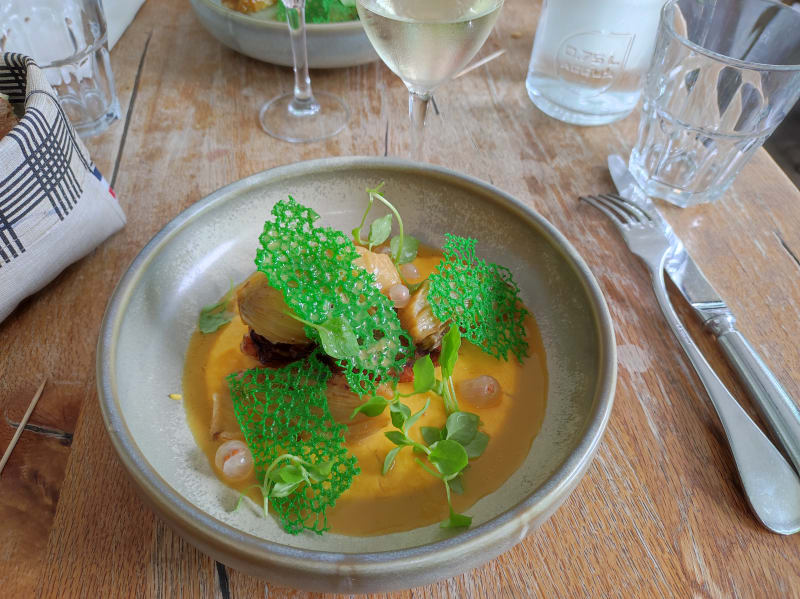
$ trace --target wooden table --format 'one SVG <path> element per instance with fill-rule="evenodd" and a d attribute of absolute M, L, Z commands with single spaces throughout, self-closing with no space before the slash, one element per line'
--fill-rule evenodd
<path fill-rule="evenodd" d="M 266 98 L 292 89 L 292 71 L 258 62 L 224 48 L 201 27 L 186 1 L 149 0 L 114 50 L 111 58 L 124 117 L 104 134 L 87 142 L 93 158 L 114 185 L 129 220 L 124 230 L 72 266 L 0 325 L 0 447 L 4 448 L 36 387 L 47 376 L 47 388 L 0 481 L 0 594 L 6 597 L 216 596 L 225 597 L 311 597 L 243 575 L 211 560 L 175 535 L 142 504 L 114 454 L 104 430 L 96 396 L 95 343 L 108 296 L 136 253 L 170 218 L 215 189 L 258 171 L 301 160 L 336 155 L 405 155 L 408 142 L 405 88 L 381 63 L 313 74 L 314 87 L 345 96 L 353 112 L 349 128 L 332 140 L 297 146 L 268 138 L 256 124 L 257 109 Z M 616 328 L 620 367 L 616 402 L 606 435 L 588 474 L 567 501 L 539 531 L 496 560 L 463 575 L 392 597 L 541 596 L 668 596 L 759 597 L 800 596 L 800 538 L 771 535 L 749 513 L 718 420 L 657 307 L 644 266 L 632 256 L 605 217 L 576 201 L 579 194 L 612 190 L 604 160 L 611 151 L 627 155 L 635 136 L 638 114 L 607 127 L 577 128 L 548 118 L 530 103 L 523 84 L 539 9 L 521 0 L 509 0 L 481 56 L 505 47 L 506 55 L 437 90 L 438 113 L 429 114 L 427 160 L 482 178 L 529 203 L 566 235 L 588 262 L 605 293 Z M 793 397 L 800 398 L 800 193 L 761 150 L 720 203 L 686 210 L 664 208 L 669 219 L 740 319 L 740 326 Z M 676 297 L 687 325 L 718 372 L 749 411 L 751 407 L 715 345 Z"/>

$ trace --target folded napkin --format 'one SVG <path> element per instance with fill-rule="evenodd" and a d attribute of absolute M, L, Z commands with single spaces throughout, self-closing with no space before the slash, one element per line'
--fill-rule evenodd
<path fill-rule="evenodd" d="M 92 162 L 85 147 L 72 128 L 44 74 L 31 58 L 15 53 L 0 54 L 0 93 L 7 95 L 20 121 L 0 141 L 0 322 L 26 297 L 45 286 L 67 266 L 85 255 L 125 225 L 125 216 L 117 202 L 113 191 Z"/>
<path fill-rule="evenodd" d="M 106 0 L 103 4 L 104 11 L 107 24 L 109 50 L 113 47 L 133 20 L 139 9 L 144 4 L 144 0 Z"/>

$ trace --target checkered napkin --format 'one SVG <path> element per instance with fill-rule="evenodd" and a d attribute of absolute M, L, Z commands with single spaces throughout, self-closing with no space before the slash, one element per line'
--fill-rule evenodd
<path fill-rule="evenodd" d="M 45 76 L 33 60 L 20 54 L 0 53 L 0 92 L 6 94 L 20 119 L 19 124 L 0 140 L 0 322 L 6 318 L 22 299 L 42 288 L 71 263 L 83 257 L 125 224 L 125 216 L 117 202 L 113 191 L 92 162 L 86 149 L 70 124 Z"/>

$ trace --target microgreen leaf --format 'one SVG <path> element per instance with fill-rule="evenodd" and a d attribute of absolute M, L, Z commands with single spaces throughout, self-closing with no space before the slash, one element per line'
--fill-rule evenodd
<path fill-rule="evenodd" d="M 355 409 L 351 415 L 351 419 L 355 417 L 359 413 L 363 413 L 370 417 L 375 417 L 382 413 L 389 402 L 386 398 L 377 395 L 370 398 Z"/>
<path fill-rule="evenodd" d="M 406 435 L 408 431 L 417 421 L 425 412 L 428 408 L 430 404 L 430 398 L 428 398 L 425 405 L 417 412 L 408 418 L 402 427 L 403 431 Z"/>
<path fill-rule="evenodd" d="M 332 470 L 333 462 L 331 461 L 325 461 L 312 465 L 307 468 L 307 470 L 312 480 L 319 482 L 328 478 Z"/>
<path fill-rule="evenodd" d="M 415 393 L 421 393 L 426 392 L 432 389 L 436 382 L 434 371 L 434 366 L 430 354 L 426 355 L 416 360 L 413 366 L 413 371 L 414 377 L 413 384 Z"/>
<path fill-rule="evenodd" d="M 461 528 L 470 527 L 473 517 L 456 513 L 451 506 L 449 518 L 441 523 L 440 524 L 441 528 Z"/>
<path fill-rule="evenodd" d="M 469 458 L 474 459 L 480 456 L 485 450 L 488 444 L 489 439 L 489 435 L 482 431 L 478 431 L 473 439 L 467 444 L 463 446 Z"/>
<path fill-rule="evenodd" d="M 391 469 L 394 464 L 395 459 L 397 455 L 403 446 L 396 447 L 389 451 L 385 458 L 382 470 L 382 474 L 386 475 L 389 470 Z"/>
<path fill-rule="evenodd" d="M 404 446 L 414 444 L 405 434 L 400 431 L 393 430 L 384 433 L 389 440 L 396 445 L 400 446 Z"/>
<path fill-rule="evenodd" d="M 294 464 L 289 464 L 284 466 L 277 471 L 280 481 L 275 482 L 295 483 L 298 483 L 306 479 L 307 473 L 305 473 L 301 466 Z"/>
<path fill-rule="evenodd" d="M 201 313 L 199 321 L 199 330 L 206 335 L 215 331 L 232 320 L 234 313 L 227 311 L 221 311 L 223 312 L 207 313 Z"/>
<path fill-rule="evenodd" d="M 462 470 L 468 463 L 468 457 L 463 447 L 455 441 L 444 439 L 437 442 L 431 446 L 431 452 L 428 456 L 429 461 L 433 464 L 442 475 L 447 476 L 456 474 Z"/>
<path fill-rule="evenodd" d="M 390 242 L 391 257 L 396 265 L 400 265 L 411 262 L 416 258 L 418 253 L 419 241 L 414 237 L 407 235 L 403 235 L 402 240 L 402 249 L 400 249 L 400 235 L 393 237 Z"/>
<path fill-rule="evenodd" d="M 383 217 L 377 219 L 371 224 L 369 238 L 370 249 L 374 246 L 382 244 L 388 238 L 391 233 L 392 225 L 392 214 L 388 214 Z"/>
<path fill-rule="evenodd" d="M 392 423 L 395 428 L 403 429 L 406 421 L 411 415 L 411 411 L 409 407 L 399 402 L 392 402 L 389 407 Z"/>
<path fill-rule="evenodd" d="M 461 335 L 457 326 L 452 324 L 442 341 L 441 352 L 439 360 L 442 373 L 442 378 L 445 379 L 452 376 L 455 364 L 458 358 L 458 353 L 461 343 Z"/>
<path fill-rule="evenodd" d="M 480 420 L 476 414 L 458 411 L 449 415 L 445 423 L 446 433 L 445 438 L 451 440 L 455 441 L 465 447 L 474 439 L 478 431 Z"/>
<path fill-rule="evenodd" d="M 272 487 L 270 491 L 268 496 L 275 498 L 286 497 L 292 494 L 303 482 L 302 480 L 294 483 L 283 482 L 275 483 Z"/>
<path fill-rule="evenodd" d="M 227 310 L 227 307 L 233 296 L 234 290 L 232 282 L 229 290 L 224 297 L 217 302 L 206 306 L 201 309 L 198 321 L 198 327 L 202 334 L 208 334 L 215 331 L 232 320 L 234 313 Z"/>
<path fill-rule="evenodd" d="M 320 325 L 314 324 L 310 325 L 319 332 L 321 342 L 324 349 L 325 353 L 334 358 L 341 359 L 356 355 L 359 351 L 359 347 L 357 339 L 352 329 L 345 319 L 338 317 L 332 317 Z"/>
<path fill-rule="evenodd" d="M 434 427 L 424 426 L 420 428 L 421 434 L 425 444 L 429 446 L 438 441 L 442 439 L 442 433 L 441 429 Z"/>

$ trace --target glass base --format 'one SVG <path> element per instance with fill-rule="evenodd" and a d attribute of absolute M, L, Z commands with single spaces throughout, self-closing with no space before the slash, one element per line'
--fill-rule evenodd
<path fill-rule="evenodd" d="M 640 165 L 641 161 L 634 148 L 629 163 L 629 169 L 637 184 L 647 195 L 660 199 L 682 208 L 717 201 L 730 186 L 730 182 L 704 191 L 692 192 L 671 185 L 651 177 L 646 169 Z"/>
<path fill-rule="evenodd" d="M 259 121 L 263 130 L 271 136 L 287 141 L 297 143 L 318 141 L 334 136 L 343 130 L 347 124 L 350 114 L 348 108 L 337 96 L 323 92 L 317 92 L 311 101 L 305 102 L 297 101 L 292 94 L 286 94 L 272 99 L 263 105 L 259 114 Z"/>
<path fill-rule="evenodd" d="M 120 118 L 120 109 L 118 101 L 116 98 L 106 112 L 99 117 L 92 120 L 84 120 L 80 121 L 72 115 L 81 113 L 70 106 L 69 99 L 65 100 L 59 98 L 60 102 L 78 135 L 84 139 L 103 133 L 114 121 Z"/>
<path fill-rule="evenodd" d="M 627 116 L 632 112 L 632 108 L 625 111 L 605 114 L 594 114 L 577 111 L 573 109 L 562 106 L 546 98 L 529 87 L 527 89 L 529 97 L 536 107 L 549 116 L 567 123 L 585 126 L 593 126 L 609 124 Z"/>

